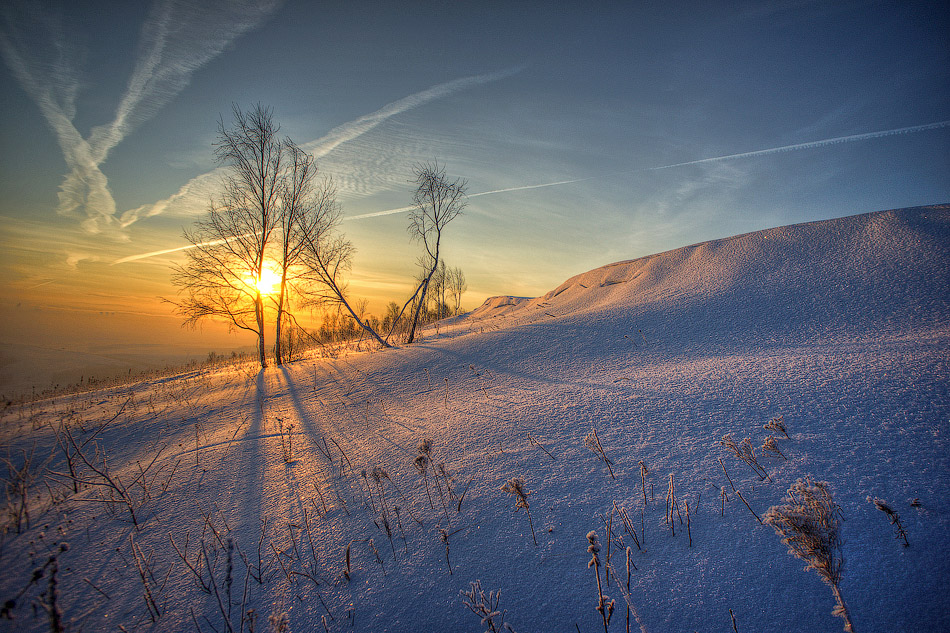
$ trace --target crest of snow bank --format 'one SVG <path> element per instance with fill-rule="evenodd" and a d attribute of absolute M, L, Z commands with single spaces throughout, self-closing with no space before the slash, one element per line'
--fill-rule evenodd
<path fill-rule="evenodd" d="M 950 307 L 950 204 L 885 211 L 775 228 L 696 244 L 649 256 L 607 265 L 572 277 L 542 297 L 528 300 L 494 296 L 473 313 L 474 318 L 505 315 L 509 325 L 545 318 L 571 318 L 594 312 L 643 317 L 677 312 L 693 326 L 699 318 L 710 327 L 732 328 L 731 320 L 784 331 L 807 327 L 817 331 L 867 329 L 883 322 L 938 326 Z"/>
<path fill-rule="evenodd" d="M 476 309 L 472 311 L 471 316 L 475 318 L 480 318 L 490 316 L 498 316 L 510 312 L 515 308 L 531 300 L 531 298 L 525 297 L 518 297 L 506 295 L 489 297 L 484 303 Z"/>

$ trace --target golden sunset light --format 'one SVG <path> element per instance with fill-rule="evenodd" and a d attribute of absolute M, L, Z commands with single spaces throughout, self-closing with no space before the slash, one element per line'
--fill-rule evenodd
<path fill-rule="evenodd" d="M 3 0 L 0 7 L 0 520 L 0 632 L 374 633 L 950 632 L 950 26 L 950 3 L 913 0 L 674 0 L 666 2 L 183 0 Z"/>

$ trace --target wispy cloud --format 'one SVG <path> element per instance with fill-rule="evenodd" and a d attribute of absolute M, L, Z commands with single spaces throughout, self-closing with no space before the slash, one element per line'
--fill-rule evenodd
<path fill-rule="evenodd" d="M 302 144 L 302 148 L 320 160 L 344 144 L 359 138 L 393 117 L 436 100 L 441 99 L 471 88 L 505 78 L 520 72 L 524 67 L 518 66 L 495 72 L 469 76 L 442 83 L 387 104 L 376 111 L 335 127 L 322 137 Z M 193 178 L 175 193 L 167 198 L 126 211 L 120 218 L 120 224 L 125 227 L 143 218 L 159 215 L 167 212 L 185 215 L 205 211 L 209 200 L 224 170 L 220 168 Z"/>
<path fill-rule="evenodd" d="M 898 135 L 930 131 L 950 127 L 950 120 L 927 124 L 831 138 L 808 142 L 739 153 L 706 158 L 652 167 L 617 171 L 580 178 L 567 179 L 543 183 L 511 187 L 469 194 L 469 198 L 519 191 L 560 186 L 619 175 L 664 170 L 687 166 L 708 164 L 747 158 L 764 156 L 794 151 L 813 149 L 839 144 L 871 140 Z M 408 212 L 414 208 L 410 206 L 346 217 L 345 220 L 359 220 Z"/>
<path fill-rule="evenodd" d="M 141 30 L 135 65 L 111 123 L 93 128 L 87 138 L 83 138 L 74 125 L 80 74 L 76 47 L 69 42 L 60 19 L 32 5 L 14 4 L 3 10 L 0 32 L 0 51 L 11 70 L 38 107 L 56 136 L 69 170 L 60 187 L 58 213 L 80 220 L 84 230 L 93 233 L 119 229 L 128 225 L 115 215 L 116 208 L 106 177 L 100 167 L 111 151 L 134 129 L 152 117 L 190 83 L 192 74 L 222 52 L 235 39 L 258 25 L 281 4 L 282 0 L 259 0 L 199 2 L 192 3 L 158 0 L 153 6 Z M 35 56 L 44 53 L 52 57 L 45 59 Z"/>
<path fill-rule="evenodd" d="M 304 145 L 304 149 L 320 159 L 341 144 L 354 139 L 371 130 L 389 118 L 438 99 L 444 98 L 455 93 L 511 76 L 523 70 L 523 65 L 496 72 L 464 77 L 440 84 L 390 103 L 376 111 L 334 128 L 323 137 Z"/>

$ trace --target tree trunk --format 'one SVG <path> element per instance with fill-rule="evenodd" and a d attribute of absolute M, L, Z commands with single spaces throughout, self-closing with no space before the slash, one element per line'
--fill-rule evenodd
<path fill-rule="evenodd" d="M 282 274 L 277 308 L 275 334 L 275 364 L 280 367 L 283 362 L 282 335 L 283 309 L 285 293 L 286 275 Z"/>
<path fill-rule="evenodd" d="M 420 312 L 427 301 L 427 289 L 433 272 L 430 272 L 423 283 L 421 293 L 417 302 L 410 325 L 410 329 L 407 341 L 409 344 L 413 343 L 418 320 Z"/>
<path fill-rule="evenodd" d="M 264 316 L 263 301 L 259 290 L 255 297 L 255 308 L 258 331 L 258 343 L 259 361 L 262 369 L 266 368 L 267 364 L 266 359 L 265 334 L 264 327 Z"/>
<path fill-rule="evenodd" d="M 421 294 L 415 310 L 413 316 L 410 326 L 410 330 L 407 343 L 411 344 L 414 340 L 414 336 L 420 311 L 426 303 L 427 290 L 431 279 L 439 263 L 439 247 L 440 235 L 437 233 L 434 261 L 433 266 L 428 273 L 422 286 Z"/>

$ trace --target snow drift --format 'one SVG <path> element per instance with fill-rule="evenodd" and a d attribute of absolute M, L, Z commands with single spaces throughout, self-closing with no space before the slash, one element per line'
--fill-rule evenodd
<path fill-rule="evenodd" d="M 926 206 L 779 228 L 705 243 L 588 271 L 535 299 L 493 298 L 471 313 L 428 330 L 425 341 L 399 349 L 301 361 L 280 369 L 206 371 L 4 410 L 2 430 L 10 482 L 31 454 L 30 527 L 15 533 L 16 503 L 6 512 L 0 599 L 18 598 L 6 630 L 49 630 L 50 576 L 30 584 L 32 570 L 58 557 L 57 609 L 74 629 L 249 630 L 252 608 L 258 631 L 285 618 L 292 630 L 366 631 L 478 631 L 487 628 L 464 606 L 460 594 L 473 580 L 501 593 L 494 626 L 507 622 L 517 631 L 603 631 L 586 533 L 599 534 L 603 591 L 617 602 L 609 630 L 627 630 L 627 593 L 632 631 L 730 631 L 766 631 L 841 631 L 830 589 L 758 521 L 799 477 L 826 481 L 841 511 L 844 565 L 840 590 L 858 632 L 950 630 L 950 349 L 950 209 Z M 108 455 L 108 468 L 132 486 L 138 529 L 86 465 L 70 479 L 63 438 L 67 428 L 92 461 Z M 721 444 L 726 435 L 748 439 L 764 477 Z M 896 539 L 889 519 L 867 497 L 885 500 L 900 516 L 910 547 Z M 501 487 L 514 477 L 524 479 L 527 509 Z M 789 434 L 762 427 L 777 417 Z M 782 453 L 763 450 L 770 434 Z M 626 551 L 632 564 L 627 592 Z M 672 479 L 676 503 L 666 500 Z"/>

